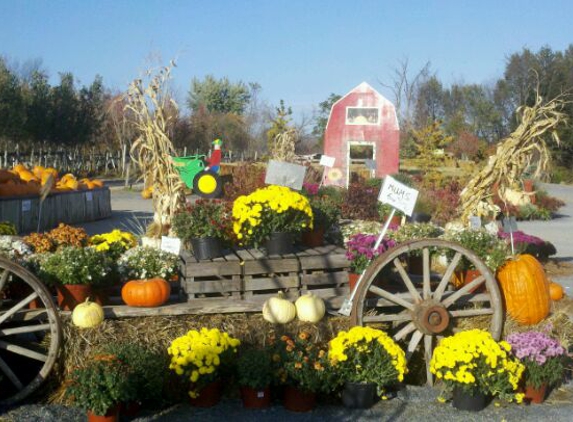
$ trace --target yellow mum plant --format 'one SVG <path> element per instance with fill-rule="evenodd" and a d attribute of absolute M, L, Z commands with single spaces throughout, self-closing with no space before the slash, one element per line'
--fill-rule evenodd
<path fill-rule="evenodd" d="M 353 382 L 359 383 L 363 382 L 376 384 L 379 396 L 384 392 L 386 387 L 402 381 L 407 370 L 405 353 L 395 341 L 383 331 L 373 328 L 356 326 L 347 331 L 342 331 L 333 339 L 329 343 L 329 349 L 328 356 L 334 371 L 338 374 L 338 383 Z"/>
<path fill-rule="evenodd" d="M 444 338 L 435 349 L 430 364 L 430 371 L 443 381 L 447 394 L 455 388 L 460 388 L 472 396 L 479 392 L 499 397 L 508 401 L 516 400 L 519 404 L 523 398 L 523 394 L 516 393 L 524 368 L 522 364 L 512 356 L 510 344 L 504 341 L 496 342 L 488 331 L 476 329 L 460 332 L 450 337 Z"/>
<path fill-rule="evenodd" d="M 179 375 L 184 377 L 189 383 L 189 395 L 193 398 L 197 398 L 201 389 L 221 376 L 223 371 L 229 367 L 237 351 L 240 341 L 217 329 L 201 328 L 200 332 L 193 329 L 186 334 L 173 340 L 168 350 L 171 360 L 169 368 Z"/>
<path fill-rule="evenodd" d="M 257 190 L 246 196 L 240 196 L 234 201 L 232 213 L 234 222 L 233 230 L 240 242 L 244 244 L 253 244 L 257 246 L 270 238 L 271 233 L 280 232 L 300 233 L 308 228 L 312 228 L 313 220 L 313 214 L 308 198 L 286 187 L 272 185 Z"/>
<path fill-rule="evenodd" d="M 92 236 L 89 240 L 91 245 L 93 245 L 97 251 L 109 253 L 117 258 L 125 251 L 134 247 L 137 246 L 137 239 L 132 233 L 126 232 L 116 229 L 107 233 Z"/>

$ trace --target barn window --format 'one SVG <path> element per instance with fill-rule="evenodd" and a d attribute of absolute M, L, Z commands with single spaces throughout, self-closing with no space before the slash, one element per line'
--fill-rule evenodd
<path fill-rule="evenodd" d="M 380 109 L 375 107 L 346 107 L 346 125 L 378 125 L 380 120 Z"/>

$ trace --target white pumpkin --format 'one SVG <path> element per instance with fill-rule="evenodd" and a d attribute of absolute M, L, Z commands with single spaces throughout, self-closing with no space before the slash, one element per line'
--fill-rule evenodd
<path fill-rule="evenodd" d="M 311 292 L 308 292 L 307 294 L 300 297 L 296 300 L 295 305 L 297 313 L 299 320 L 307 322 L 316 323 L 324 317 L 326 309 L 323 299 L 315 295 Z"/>
<path fill-rule="evenodd" d="M 88 297 L 85 302 L 77 305 L 74 309 L 72 315 L 72 320 L 73 324 L 81 328 L 92 328 L 98 326 L 104 319 L 104 312 L 102 307 L 98 304 L 94 302 L 89 301 Z"/>
<path fill-rule="evenodd" d="M 266 321 L 277 324 L 284 324 L 292 321 L 296 315 L 296 309 L 295 305 L 285 298 L 282 292 L 279 292 L 277 296 L 269 298 L 264 304 L 262 310 L 263 316 Z"/>

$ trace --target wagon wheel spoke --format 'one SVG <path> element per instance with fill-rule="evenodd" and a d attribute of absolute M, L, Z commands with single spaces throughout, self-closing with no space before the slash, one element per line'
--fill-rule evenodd
<path fill-rule="evenodd" d="M 416 330 L 416 326 L 414 322 L 410 322 L 394 335 L 394 339 L 397 341 L 401 340 L 403 338 L 412 332 L 412 331 Z"/>
<path fill-rule="evenodd" d="M 7 280 L 10 273 L 7 269 L 4 269 L 4 270 L 1 276 L 0 277 L 0 292 L 2 291 L 5 285 Z"/>
<path fill-rule="evenodd" d="M 406 356 L 407 360 L 409 360 L 420 342 L 423 336 L 422 332 L 418 330 L 416 330 L 412 335 L 412 336 L 408 345 L 407 350 Z"/>
<path fill-rule="evenodd" d="M 450 264 L 448 266 L 433 296 L 436 301 L 440 301 L 445 290 L 453 275 L 454 271 L 462 257 L 462 255 L 460 252 L 456 252 L 456 253 Z"/>
<path fill-rule="evenodd" d="M 413 304 L 398 296 L 380 288 L 376 286 L 370 286 L 369 291 L 374 293 L 382 297 L 407 309 L 413 311 L 415 306 Z"/>
<path fill-rule="evenodd" d="M 18 390 L 22 390 L 24 386 L 23 385 L 22 383 L 16 375 L 8 366 L 5 361 L 1 358 L 0 359 L 0 369 L 8 378 L 12 383 Z"/>
<path fill-rule="evenodd" d="M 400 275 L 403 282 L 414 299 L 414 301 L 421 301 L 422 299 L 419 293 L 411 280 L 409 276 L 406 272 L 402 264 L 397 257 L 393 262 L 395 267 Z"/>
<path fill-rule="evenodd" d="M 22 309 L 39 296 L 37 292 L 33 292 L 28 296 L 17 303 L 11 308 L 5 312 L 1 317 L 0 315 L 0 324 L 1 324 L 11 317 L 17 312 Z"/>
<path fill-rule="evenodd" d="M 428 248 L 424 248 L 423 251 L 423 299 L 426 300 L 431 297 L 430 278 L 430 256 Z"/>
<path fill-rule="evenodd" d="M 4 329 L 0 329 L 0 337 L 3 337 L 12 335 L 17 334 L 37 332 L 44 331 L 50 331 L 50 324 L 40 324 L 36 325 Z"/>
<path fill-rule="evenodd" d="M 466 294 L 471 292 L 474 289 L 486 281 L 484 276 L 480 275 L 474 280 L 464 286 L 456 292 L 446 298 L 442 303 L 446 308 L 450 307 L 457 299 Z"/>
<path fill-rule="evenodd" d="M 475 316 L 490 315 L 494 313 L 494 310 L 490 308 L 475 308 L 475 309 L 453 310 L 449 312 L 452 317 L 470 317 Z"/>
<path fill-rule="evenodd" d="M 43 362 L 46 362 L 49 356 L 30 349 L 3 341 L 0 340 L 0 348 L 19 355 Z"/>
<path fill-rule="evenodd" d="M 407 313 L 390 314 L 374 315 L 363 316 L 363 321 L 366 323 L 389 322 L 407 321 L 411 320 L 411 316 L 409 312 Z"/>
<path fill-rule="evenodd" d="M 430 370 L 430 364 L 433 352 L 433 336 L 429 335 L 424 335 L 424 356 L 426 365 L 426 369 L 427 385 L 432 386 L 433 384 L 433 375 Z"/>

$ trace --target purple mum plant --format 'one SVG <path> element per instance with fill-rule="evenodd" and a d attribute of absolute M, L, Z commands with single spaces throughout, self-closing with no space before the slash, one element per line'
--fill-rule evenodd
<path fill-rule="evenodd" d="M 527 331 L 529 332 L 513 333 L 507 337 L 507 341 L 511 346 L 511 352 L 526 366 L 525 375 L 525 383 L 539 389 L 543 384 L 552 385 L 557 384 L 563 377 L 566 352 L 558 341 L 541 332 L 535 331 Z"/>
<path fill-rule="evenodd" d="M 359 233 L 350 237 L 347 243 L 347 248 L 346 257 L 351 261 L 350 266 L 351 272 L 359 274 L 367 268 L 370 261 L 391 247 L 395 246 L 395 242 L 390 239 L 384 239 L 376 250 L 373 249 L 379 236 Z"/>

